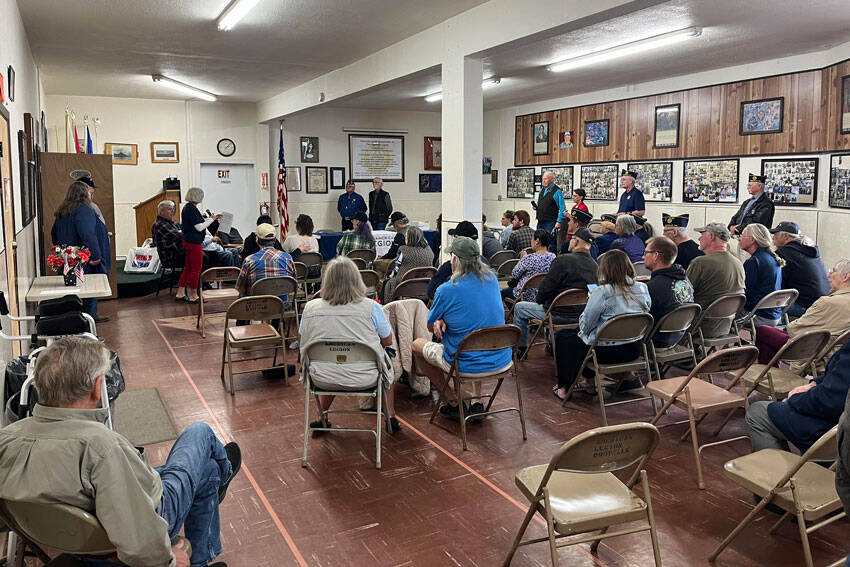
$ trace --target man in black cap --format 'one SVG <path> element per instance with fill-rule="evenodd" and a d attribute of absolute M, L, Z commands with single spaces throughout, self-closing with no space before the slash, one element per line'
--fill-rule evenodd
<path fill-rule="evenodd" d="M 689 214 L 675 216 L 662 212 L 663 235 L 670 239 L 677 245 L 678 253 L 674 262 L 686 270 L 693 259 L 705 255 L 696 242 L 689 237 L 687 229 L 689 218 Z"/>
<path fill-rule="evenodd" d="M 621 173 L 620 187 L 624 189 L 624 193 L 621 196 L 617 216 L 625 214 L 645 215 L 645 202 L 644 197 L 641 191 L 635 188 L 635 181 L 638 176 L 637 172 L 623 169 Z"/>
<path fill-rule="evenodd" d="M 818 247 L 811 239 L 803 236 L 798 225 L 789 221 L 782 221 L 774 228 L 769 231 L 773 234 L 773 241 L 777 248 L 776 253 L 787 262 L 782 269 L 782 289 L 796 289 L 799 293 L 798 298 L 788 311 L 789 316 L 801 317 L 816 300 L 830 292 L 831 286 L 827 276 L 826 269 L 820 256 Z"/>
<path fill-rule="evenodd" d="M 428 287 L 428 297 L 433 299 L 436 289 L 451 278 L 452 272 L 451 261 L 445 261 L 438 269 L 436 273 L 432 278 Z M 467 237 L 478 243 L 478 231 L 474 225 L 468 221 L 462 221 L 453 229 L 449 229 L 447 232 L 451 239 L 450 245 L 456 237 L 463 236 Z M 482 256 L 483 263 L 487 264 L 488 260 Z"/>
<path fill-rule="evenodd" d="M 571 211 L 568 218 L 569 220 L 567 227 L 567 239 L 561 253 L 569 253 L 570 249 L 571 237 L 583 228 L 587 228 L 592 219 L 592 215 L 588 212 L 574 207 Z M 590 254 L 595 261 L 598 256 L 598 249 L 594 238 L 590 245 Z"/>
<path fill-rule="evenodd" d="M 768 227 L 773 226 L 774 205 L 769 196 L 764 193 L 765 176 L 750 173 L 748 179 L 747 190 L 752 197 L 743 203 L 736 214 L 732 218 L 727 226 L 733 236 L 740 235 L 747 224 L 758 223 Z"/>

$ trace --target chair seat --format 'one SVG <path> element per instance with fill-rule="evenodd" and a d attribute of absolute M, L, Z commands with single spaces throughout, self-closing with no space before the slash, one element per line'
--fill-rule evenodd
<path fill-rule="evenodd" d="M 271 325 L 267 323 L 261 323 L 242 326 L 228 327 L 229 337 L 231 341 L 240 341 L 279 337 L 277 330 Z"/>
<path fill-rule="evenodd" d="M 695 411 L 728 407 L 743 406 L 745 401 L 744 397 L 703 380 L 695 378 L 688 385 L 691 398 L 691 404 Z M 646 385 L 646 389 L 653 395 L 666 400 L 670 399 L 687 377 L 677 377 L 651 381 Z M 676 404 L 684 407 L 686 399 L 684 392 L 678 396 Z"/>
<path fill-rule="evenodd" d="M 677 344 L 668 348 L 656 348 L 655 353 L 655 358 L 659 363 L 682 359 L 685 358 L 691 358 L 693 354 L 693 349 L 685 345 Z"/>
<path fill-rule="evenodd" d="M 763 497 L 781 480 L 782 476 L 799 462 L 800 457 L 792 453 L 775 449 L 764 449 L 727 462 L 724 466 L 725 475 L 744 489 Z M 798 497 L 806 520 L 812 521 L 843 508 L 835 487 L 835 473 L 813 462 L 806 462 L 794 477 L 798 491 Z M 790 485 L 786 485 L 776 493 L 771 502 L 794 514 L 795 506 Z"/>
<path fill-rule="evenodd" d="M 239 292 L 234 288 L 222 288 L 220 289 L 203 290 L 202 295 L 205 300 L 210 300 L 230 298 L 239 298 Z"/>
<path fill-rule="evenodd" d="M 557 532 L 565 535 L 576 534 L 598 529 L 616 523 L 622 523 L 640 520 L 646 517 L 646 504 L 611 473 L 593 474 L 584 474 L 561 471 L 554 471 L 548 483 L 554 525 Z M 515 481 L 517 486 L 529 500 L 533 499 L 549 465 L 543 464 L 522 469 L 516 474 Z M 542 501 L 538 506 L 540 513 L 545 514 L 544 505 Z"/>
<path fill-rule="evenodd" d="M 642 357 L 633 361 L 620 363 L 602 364 L 598 364 L 599 374 L 613 374 L 638 370 L 645 370 L 646 368 L 644 359 Z"/>
<path fill-rule="evenodd" d="M 735 342 L 736 344 L 739 340 L 739 336 L 731 333 L 715 337 L 705 337 L 701 339 L 698 334 L 693 336 L 693 342 L 707 347 L 721 346 Z"/>
<path fill-rule="evenodd" d="M 807 384 L 808 380 L 796 373 L 786 370 L 778 368 L 771 368 L 768 372 L 773 385 L 777 400 L 781 400 L 787 397 L 788 393 L 793 389 Z M 748 387 L 752 385 L 759 374 L 764 370 L 766 365 L 760 364 L 754 364 L 742 377 L 744 384 Z M 770 395 L 770 389 L 767 376 L 758 384 L 757 391 L 765 394 Z"/>

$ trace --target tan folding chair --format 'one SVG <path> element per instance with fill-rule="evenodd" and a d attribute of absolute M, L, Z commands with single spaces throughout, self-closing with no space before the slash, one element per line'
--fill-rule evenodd
<path fill-rule="evenodd" d="M 298 289 L 296 293 L 296 302 L 303 306 L 308 299 L 308 294 L 306 290 L 306 280 L 308 273 L 308 268 L 305 264 L 295 261 L 297 262 L 293 262 L 295 270 L 295 277 L 298 284 Z"/>
<path fill-rule="evenodd" d="M 532 247 L 528 247 L 523 250 L 524 251 L 526 255 L 534 253 L 534 249 Z"/>
<path fill-rule="evenodd" d="M 220 378 L 225 385 L 225 365 L 229 379 L 229 392 L 233 397 L 235 393 L 233 375 L 255 372 L 260 369 L 255 368 L 234 372 L 232 363 L 250 361 L 267 358 L 269 354 L 248 358 L 233 359 L 234 350 L 244 353 L 273 350 L 274 354 L 271 367 L 265 368 L 269 370 L 283 368 L 285 381 L 289 378 L 285 356 L 285 345 L 284 338 L 274 326 L 266 321 L 283 320 L 287 315 L 284 310 L 284 303 L 279 297 L 268 295 L 242 297 L 230 305 L 226 313 L 222 361 Z M 247 325 L 230 327 L 229 323 L 236 320 L 251 320 L 260 322 Z M 283 365 L 277 365 L 278 350 L 282 352 Z"/>
<path fill-rule="evenodd" d="M 506 282 L 511 279 L 512 275 L 512 271 L 514 267 L 521 261 L 517 258 L 512 258 L 501 263 L 497 269 L 497 280 Z"/>
<path fill-rule="evenodd" d="M 746 409 L 748 405 L 747 398 L 732 391 L 748 368 L 757 360 L 758 350 L 754 345 L 720 350 L 708 356 L 691 371 L 688 376 L 663 379 L 649 382 L 646 387 L 650 395 L 664 400 L 663 406 L 655 415 L 650 423 L 655 425 L 673 404 L 687 412 L 689 419 L 665 425 L 661 427 L 685 423 L 689 423 L 689 429 L 680 437 L 683 442 L 690 434 L 696 464 L 699 489 L 705 488 L 701 464 L 701 451 L 706 448 L 739 440 L 750 440 L 746 435 L 725 440 L 699 445 L 696 428 L 703 419 L 711 413 L 718 412 L 740 407 Z M 726 389 L 699 378 L 699 376 L 719 372 L 734 376 Z M 714 432 L 715 437 L 720 434 L 725 422 Z"/>
<path fill-rule="evenodd" d="M 368 268 L 368 263 L 364 260 L 361 258 L 353 258 L 352 260 L 357 268 L 359 269 L 357 270 L 367 270 Z"/>
<path fill-rule="evenodd" d="M 366 296 L 370 298 L 377 298 L 377 292 L 380 279 L 377 273 L 372 270 L 361 269 L 359 271 L 363 282 L 366 287 Z"/>
<path fill-rule="evenodd" d="M 462 339 L 451 365 L 446 382 L 448 388 L 453 388 L 457 399 L 460 415 L 460 425 L 463 450 L 467 450 L 466 422 L 470 419 L 478 419 L 488 415 L 512 411 L 518 412 L 524 441 L 527 437 L 519 377 L 516 371 L 517 366 L 516 349 L 521 338 L 521 330 L 513 325 L 500 325 L 480 328 L 470 333 Z M 509 347 L 512 352 L 511 364 L 493 373 L 477 374 L 463 373 L 459 371 L 459 357 L 464 353 L 502 350 Z M 517 393 L 517 406 L 491 410 L 494 400 L 503 382 L 506 377 L 512 377 L 515 382 Z M 497 381 L 492 394 L 481 394 L 463 397 L 462 390 L 464 384 L 469 383 L 476 385 Z M 472 415 L 465 415 L 463 402 L 483 399 L 487 398 L 488 402 L 483 412 Z M 442 403 L 446 399 L 445 392 L 441 391 L 429 421 L 433 423 Z"/>
<path fill-rule="evenodd" d="M 525 361 L 531 348 L 537 344 L 548 344 L 546 340 L 537 343 L 536 340 L 540 332 L 544 328 L 548 330 L 550 339 L 552 341 L 553 353 L 557 361 L 556 344 L 554 340 L 555 333 L 559 330 L 571 328 L 577 328 L 578 323 L 571 324 L 555 323 L 554 320 L 557 314 L 553 315 L 554 310 L 571 306 L 587 305 L 588 293 L 586 289 L 569 289 L 558 294 L 550 305 L 542 319 L 533 318 L 528 321 L 529 329 L 534 328 L 534 332 L 522 357 L 520 360 Z"/>
<path fill-rule="evenodd" d="M 713 350 L 732 344 L 742 346 L 736 321 L 736 317 L 746 301 L 746 296 L 742 294 L 728 294 L 718 298 L 702 311 L 700 315 L 693 325 L 692 338 L 694 344 L 702 347 L 706 356 Z M 715 337 L 706 337 L 702 327 L 708 325 L 725 326 L 726 322 L 730 324 L 730 331 Z"/>
<path fill-rule="evenodd" d="M 528 510 L 503 566 L 509 567 L 518 547 L 545 541 L 549 542 L 552 566 L 558 566 L 557 548 L 591 542 L 591 552 L 595 553 L 601 540 L 649 530 L 656 567 L 662 566 L 646 466 L 659 442 L 659 432 L 654 426 L 640 422 L 591 429 L 580 434 L 561 446 L 548 464 L 533 466 L 522 469 L 515 476 L 516 485 L 530 503 Z M 546 520 L 548 536 L 522 541 L 522 537 L 536 512 Z M 625 484 L 612 473 L 633 467 L 634 471 Z M 610 527 L 638 521 L 646 523 L 613 532 L 607 532 Z M 559 538 L 581 535 L 595 531 L 599 533 L 557 542 Z M 641 487 L 641 497 L 633 491 L 639 479 Z"/>
<path fill-rule="evenodd" d="M 799 294 L 798 290 L 792 289 L 782 289 L 770 293 L 764 296 L 747 315 L 737 321 L 737 325 L 739 329 L 746 325 L 748 326 L 751 333 L 751 342 L 755 345 L 756 335 L 756 327 L 754 318 L 758 311 L 764 309 L 781 308 L 779 320 L 781 325 L 788 325 L 787 311 L 796 300 Z"/>
<path fill-rule="evenodd" d="M 811 364 L 811 372 L 813 376 L 821 375 L 825 369 L 829 358 L 850 339 L 850 328 L 833 338 L 817 355 Z"/>
<path fill-rule="evenodd" d="M 814 461 L 833 461 L 838 453 L 837 435 L 838 425 L 827 432 L 801 456 L 790 452 L 773 449 L 765 449 L 737 458 L 726 463 L 724 469 L 726 476 L 739 486 L 761 498 L 755 507 L 716 548 L 708 560 L 713 563 L 718 556 L 755 518 L 771 502 L 785 511 L 782 517 L 772 525 L 768 532 L 773 534 L 785 520 L 792 516 L 796 518 L 806 566 L 814 567 L 808 536 L 816 530 L 845 517 L 841 502 L 835 488 L 835 471 L 822 466 Z M 814 522 L 830 516 L 812 526 L 806 522 Z M 844 565 L 844 560 L 832 565 Z"/>
<path fill-rule="evenodd" d="M 289 276 L 264 277 L 254 283 L 250 291 L 250 296 L 269 295 L 280 297 L 286 296 L 284 313 L 279 330 L 285 344 L 287 340 L 298 340 L 299 318 L 298 304 L 295 300 L 298 285 L 295 279 Z"/>
<path fill-rule="evenodd" d="M 496 268 L 500 267 L 506 261 L 514 259 L 518 259 L 516 253 L 512 250 L 502 250 L 492 254 L 488 260 L 491 267 Z"/>
<path fill-rule="evenodd" d="M 504 298 L 504 302 L 509 308 L 508 318 L 512 319 L 515 305 L 520 301 L 522 301 L 522 295 L 525 290 L 538 289 L 543 280 L 546 276 L 548 272 L 542 272 L 533 275 L 526 280 L 523 285 L 518 288 L 515 298 Z"/>
<path fill-rule="evenodd" d="M 353 260 L 357 258 L 364 260 L 367 264 L 367 266 L 373 262 L 376 258 L 376 249 L 360 248 L 359 249 L 355 249 L 349 252 L 346 256 Z"/>
<path fill-rule="evenodd" d="M 690 361 L 694 367 L 697 363 L 696 353 L 690 331 L 694 322 L 699 316 L 701 309 L 698 304 L 691 303 L 681 305 L 665 315 L 656 323 L 648 341 L 649 351 L 657 379 L 662 379 L 667 369 L 676 362 L 684 360 Z M 653 341 L 657 335 L 684 333 L 678 343 L 667 348 L 657 347 Z"/>
<path fill-rule="evenodd" d="M 382 363 L 377 352 L 364 343 L 349 341 L 317 341 L 304 349 L 302 375 L 305 388 L 305 410 L 302 467 L 307 467 L 309 437 L 313 431 L 331 431 L 370 432 L 374 434 L 376 439 L 376 468 L 381 469 L 382 404 L 385 400 L 386 394 L 383 387 Z M 317 363 L 342 366 L 373 361 L 376 365 L 376 382 L 373 387 L 362 390 L 324 390 L 313 385 L 310 365 Z M 355 410 L 322 410 L 319 399 L 320 395 L 375 398 L 375 409 Z M 365 428 L 350 428 L 330 427 L 328 416 L 333 413 L 338 414 L 361 414 L 378 416 L 375 429 Z M 320 418 L 324 426 L 316 428 L 310 426 L 309 410 L 311 395 L 315 398 L 316 404 L 319 409 Z"/>
<path fill-rule="evenodd" d="M 208 269 L 203 272 L 200 279 L 198 313 L 196 327 L 200 329 L 204 339 L 205 337 L 205 325 L 207 315 L 205 305 L 210 302 L 229 301 L 236 300 L 239 296 L 239 292 L 233 287 L 223 287 L 224 282 L 233 282 L 234 286 L 241 270 L 235 267 L 218 267 Z M 203 289 L 203 283 L 218 282 L 218 288 L 206 290 Z"/>
<path fill-rule="evenodd" d="M 648 313 L 630 313 L 613 317 L 600 328 L 585 357 L 574 381 L 568 390 L 562 405 L 566 405 L 578 381 L 582 379 L 582 373 L 585 368 L 592 368 L 594 372 L 594 378 L 596 391 L 599 401 L 603 425 L 608 426 L 606 407 L 648 400 L 655 407 L 655 401 L 649 396 L 634 398 L 613 402 L 605 402 L 602 383 L 602 375 L 622 374 L 623 375 L 615 384 L 611 396 L 612 400 L 617 393 L 628 372 L 639 370 L 645 371 L 648 382 L 652 374 L 649 365 L 649 357 L 646 345 L 646 340 L 653 327 L 653 317 Z M 620 344 L 626 344 L 640 342 L 641 346 L 641 353 L 635 360 L 619 363 L 602 364 L 598 363 L 596 348 L 601 341 L 614 341 Z"/>
<path fill-rule="evenodd" d="M 742 376 L 742 382 L 747 388 L 745 395 L 749 396 L 753 391 L 758 391 L 777 401 L 785 399 L 791 390 L 808 383 L 804 375 L 814 359 L 830 340 L 830 333 L 824 330 L 818 331 L 814 330 L 799 335 L 788 340 L 767 364 L 755 364 Z M 797 372 L 776 367 L 780 361 L 790 363 L 796 363 L 801 370 Z"/>
<path fill-rule="evenodd" d="M 309 273 L 304 279 L 305 288 L 312 292 L 321 285 L 321 271 L 323 263 L 323 258 L 321 254 L 317 252 L 304 252 L 298 257 L 299 261 L 304 264 L 309 268 L 313 266 L 318 266 L 319 271 L 318 275 L 310 278 Z"/>
<path fill-rule="evenodd" d="M 598 219 L 594 219 L 588 224 L 587 228 L 593 233 L 596 234 L 600 234 L 602 231 L 602 221 Z"/>
<path fill-rule="evenodd" d="M 411 298 L 420 299 L 428 305 L 428 296 L 427 292 L 430 281 L 430 278 L 416 278 L 400 282 L 395 289 L 391 301 L 399 299 L 406 299 Z"/>
<path fill-rule="evenodd" d="M 643 261 L 636 261 L 638 262 L 633 262 L 633 266 L 635 271 L 636 276 L 647 276 L 651 275 L 651 270 L 648 269 Z"/>
<path fill-rule="evenodd" d="M 402 276 L 401 281 L 405 281 L 410 279 L 414 279 L 425 278 L 429 279 L 433 278 L 437 271 L 437 269 L 432 266 L 426 266 L 422 267 L 416 267 L 409 270 Z"/>

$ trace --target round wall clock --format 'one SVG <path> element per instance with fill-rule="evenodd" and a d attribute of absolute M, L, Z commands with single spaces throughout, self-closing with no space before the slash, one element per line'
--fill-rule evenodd
<path fill-rule="evenodd" d="M 229 157 L 233 155 L 236 151 L 236 147 L 235 142 L 231 139 L 227 138 L 223 138 L 217 142 L 217 150 L 220 155 L 224 157 Z"/>

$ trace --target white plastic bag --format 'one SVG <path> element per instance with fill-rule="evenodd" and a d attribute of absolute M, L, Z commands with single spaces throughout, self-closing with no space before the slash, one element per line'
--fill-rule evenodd
<path fill-rule="evenodd" d="M 160 261 L 157 249 L 151 246 L 152 240 L 148 238 L 141 247 L 131 247 L 127 255 L 124 270 L 127 273 L 157 273 L 160 266 Z"/>

